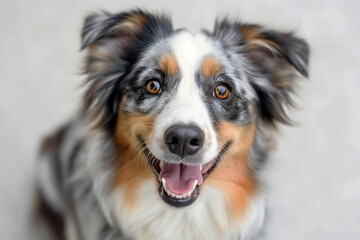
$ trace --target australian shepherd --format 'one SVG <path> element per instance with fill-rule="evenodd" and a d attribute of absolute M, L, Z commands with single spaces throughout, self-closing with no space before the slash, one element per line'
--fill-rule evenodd
<path fill-rule="evenodd" d="M 174 29 L 168 17 L 138 10 L 113 14 L 103 12 L 89 15 L 83 24 L 81 49 L 86 51 L 84 69 L 86 76 L 84 86 L 83 109 L 79 115 L 44 141 L 41 151 L 39 181 L 42 209 L 48 219 L 55 238 L 74 240 L 152 240 L 251 239 L 259 230 L 263 224 L 265 203 L 262 188 L 261 171 L 267 161 L 273 138 L 273 131 L 279 123 L 286 124 L 290 122 L 286 109 L 293 104 L 292 95 L 298 77 L 307 76 L 309 48 L 306 42 L 289 32 L 279 32 L 255 25 L 225 19 L 217 21 L 212 31 L 204 30 L 198 33 L 192 33 L 185 29 Z"/>

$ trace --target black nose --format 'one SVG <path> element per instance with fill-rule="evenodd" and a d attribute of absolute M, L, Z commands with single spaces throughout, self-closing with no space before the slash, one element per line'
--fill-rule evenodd
<path fill-rule="evenodd" d="M 169 128 L 165 133 L 165 142 L 171 152 L 181 157 L 182 158 L 186 156 L 195 154 L 202 147 L 204 143 L 204 134 L 200 128 L 196 126 L 192 125 L 174 125 Z"/>

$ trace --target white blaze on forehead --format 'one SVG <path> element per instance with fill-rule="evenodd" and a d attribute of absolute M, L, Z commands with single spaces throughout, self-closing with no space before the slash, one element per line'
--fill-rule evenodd
<path fill-rule="evenodd" d="M 190 58 L 191 59 L 195 58 L 196 53 L 196 49 L 192 43 L 187 39 L 187 40 L 184 41 L 186 42 L 180 43 L 181 45 L 181 50 L 180 54 L 182 54 L 186 55 L 186 58 Z"/>
<path fill-rule="evenodd" d="M 203 35 L 193 35 L 187 32 L 184 32 L 173 38 L 171 42 L 171 46 L 174 54 L 178 62 L 179 68 L 182 76 L 178 87 L 176 95 L 170 104 L 174 106 L 174 109 L 168 109 L 171 111 L 177 109 L 178 114 L 174 112 L 170 115 L 173 115 L 174 121 L 178 121 L 184 123 L 195 123 L 199 125 L 199 127 L 203 128 L 208 114 L 206 107 L 201 97 L 201 91 L 196 83 L 195 75 L 199 68 L 204 57 L 211 52 L 211 46 Z"/>
<path fill-rule="evenodd" d="M 180 67 L 185 68 L 182 73 L 191 73 L 186 70 L 194 69 L 198 66 L 205 55 L 210 53 L 211 49 L 211 45 L 210 44 L 204 35 L 200 34 L 193 35 L 188 32 L 183 32 L 174 37 L 171 41 L 171 46 L 174 53 L 179 63 Z M 196 73 L 193 70 L 192 74 Z"/>
<path fill-rule="evenodd" d="M 203 130 L 206 137 L 204 147 L 204 161 L 211 161 L 217 154 L 217 147 L 216 134 L 212 126 L 210 116 L 205 104 L 201 95 L 202 93 L 196 81 L 196 77 L 195 76 L 201 65 L 202 61 L 206 55 L 210 54 L 212 50 L 212 46 L 205 36 L 201 34 L 193 35 L 188 32 L 182 32 L 170 39 L 170 44 L 173 53 L 178 63 L 179 69 L 181 74 L 181 78 L 178 86 L 176 94 L 163 110 L 158 119 L 159 123 L 156 128 L 154 137 L 160 140 L 168 127 L 175 124 L 195 124 Z M 152 147 L 156 154 L 165 150 L 156 145 Z M 157 156 L 160 157 L 161 153 Z"/>

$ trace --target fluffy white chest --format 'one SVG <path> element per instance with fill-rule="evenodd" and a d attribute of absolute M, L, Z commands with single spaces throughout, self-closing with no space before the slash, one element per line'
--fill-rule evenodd
<path fill-rule="evenodd" d="M 248 211 L 242 219 L 235 220 L 231 218 L 224 198 L 221 192 L 214 188 L 203 186 L 201 194 L 195 203 L 188 207 L 179 209 L 171 207 L 164 203 L 157 193 L 157 187 L 155 183 L 148 181 L 138 192 L 138 200 L 135 207 L 129 211 L 120 200 L 116 205 L 116 210 L 119 223 L 123 231 L 130 236 L 140 240 L 145 239 L 149 239 L 166 240 L 170 239 L 177 240 L 193 240 L 206 239 L 210 240 L 229 239 L 248 239 L 262 224 L 264 208 L 263 201 L 256 200 L 248 207 Z M 121 188 L 116 194 L 118 199 L 122 192 Z"/>

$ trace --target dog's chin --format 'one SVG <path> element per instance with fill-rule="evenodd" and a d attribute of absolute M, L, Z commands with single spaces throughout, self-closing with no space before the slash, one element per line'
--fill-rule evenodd
<path fill-rule="evenodd" d="M 222 150 L 218 154 L 216 158 L 206 164 L 196 165 L 188 165 L 181 163 L 170 163 L 164 160 L 157 159 L 144 145 L 144 154 L 146 154 L 148 164 L 149 164 L 155 176 L 159 183 L 159 193 L 161 198 L 168 204 L 173 207 L 179 208 L 186 207 L 194 203 L 200 195 L 201 187 L 203 182 L 215 169 L 230 144 L 230 142 L 223 146 Z M 187 172 L 188 176 L 180 176 L 183 172 Z M 171 176 L 171 174 L 175 174 L 177 176 Z M 177 186 L 182 184 L 182 187 Z"/>

